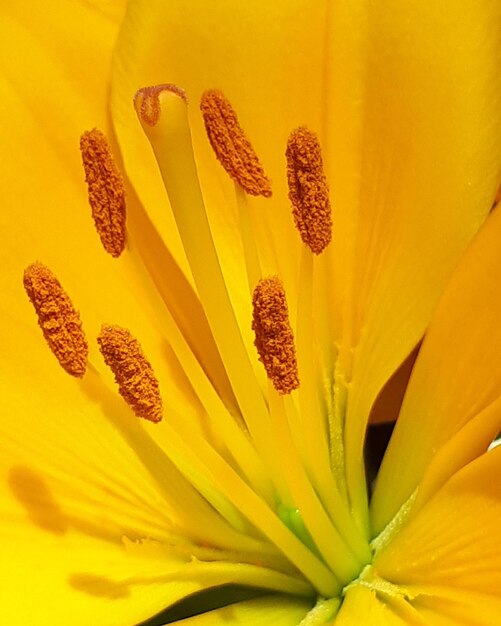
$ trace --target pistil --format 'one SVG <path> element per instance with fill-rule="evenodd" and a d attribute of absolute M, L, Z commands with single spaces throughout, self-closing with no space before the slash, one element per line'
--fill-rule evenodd
<path fill-rule="evenodd" d="M 245 346 L 228 292 L 208 222 L 207 215 L 198 177 L 187 114 L 186 100 L 170 87 L 154 92 L 159 101 L 160 111 L 155 125 L 151 126 L 142 118 L 143 100 L 149 98 L 153 88 L 140 89 L 135 98 L 135 107 L 144 130 L 153 148 L 165 185 L 201 301 L 244 419 L 254 443 L 273 479 L 279 471 L 271 442 L 268 424 L 268 411 Z"/>

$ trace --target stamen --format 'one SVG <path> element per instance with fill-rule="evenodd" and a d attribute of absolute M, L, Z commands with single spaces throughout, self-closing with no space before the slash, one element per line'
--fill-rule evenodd
<path fill-rule="evenodd" d="M 156 423 L 162 419 L 162 402 L 159 390 L 159 385 L 150 363 L 145 356 L 139 343 L 127 329 L 117 326 L 103 325 L 98 340 L 100 350 L 106 363 L 113 373 L 121 395 L 130 406 L 137 416 Z"/>
<path fill-rule="evenodd" d="M 210 90 L 203 94 L 201 100 L 201 110 L 207 134 L 212 147 L 218 160 L 229 175 L 250 195 L 270 197 L 272 193 L 271 186 L 258 157 L 239 122 L 236 113 L 227 99 L 220 91 Z"/>
<path fill-rule="evenodd" d="M 254 291 L 253 298 L 253 317 L 252 328 L 255 333 L 255 345 L 259 355 L 259 359 L 264 365 L 266 372 L 274 387 L 281 394 L 287 394 L 299 387 L 298 371 L 293 333 L 289 321 L 286 297 L 282 282 L 278 277 L 274 276 L 260 280 Z"/>
<path fill-rule="evenodd" d="M 289 198 L 292 204 L 294 221 L 303 241 L 313 253 L 320 254 L 331 241 L 332 233 L 332 221 L 328 187 L 323 168 L 323 163 L 320 145 L 317 136 L 307 128 L 301 127 L 292 132 L 288 140 L 286 153 L 287 163 L 287 174 L 289 189 Z"/>
<path fill-rule="evenodd" d="M 236 318 L 211 232 L 197 171 L 192 142 L 186 102 L 175 93 L 164 91 L 158 96 L 161 111 L 157 126 L 151 127 L 143 121 L 140 112 L 140 100 L 136 99 L 135 105 L 141 125 L 153 149 L 161 173 L 198 293 L 244 420 L 257 451 L 263 460 L 273 481 L 279 470 L 279 463 L 270 440 L 268 422 L 268 410 Z"/>
<path fill-rule="evenodd" d="M 29 298 L 34 307 L 38 317 L 38 323 L 51 350 L 65 371 L 74 377 L 82 377 L 86 370 L 88 351 L 88 347 L 82 327 L 81 320 L 70 299 L 53 273 L 43 264 L 36 262 L 29 266 L 24 273 L 24 287 Z"/>
<path fill-rule="evenodd" d="M 125 193 L 122 177 L 116 165 L 108 142 L 104 134 L 98 128 L 83 133 L 80 139 L 80 147 L 85 175 L 85 179 L 88 186 L 88 196 L 96 229 L 106 252 L 116 258 L 123 252 L 125 245 L 125 226 L 126 214 Z"/>
<path fill-rule="evenodd" d="M 162 92 L 167 91 L 174 93 L 181 98 L 187 103 L 188 101 L 185 91 L 180 87 L 174 84 L 165 83 L 158 85 L 142 88 L 137 91 L 134 97 L 134 106 L 137 113 L 144 123 L 152 127 L 156 125 L 159 119 L 161 110 L 159 97 Z"/>

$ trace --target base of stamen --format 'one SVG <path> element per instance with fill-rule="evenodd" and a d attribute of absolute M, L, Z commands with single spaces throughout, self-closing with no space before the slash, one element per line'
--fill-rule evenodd
<path fill-rule="evenodd" d="M 284 399 L 270 390 L 269 396 L 271 419 L 273 423 L 277 454 L 286 470 L 285 477 L 287 485 L 296 507 L 299 509 L 306 528 L 325 562 L 340 581 L 349 581 L 355 576 L 360 567 L 360 563 L 350 548 L 346 545 L 344 538 L 332 523 L 310 481 L 299 456 L 290 431 Z"/>
<path fill-rule="evenodd" d="M 156 423 L 162 420 L 162 402 L 159 390 L 159 386 L 151 365 L 145 356 L 139 343 L 127 329 L 116 326 L 104 325 L 98 338 L 99 347 L 106 363 L 113 373 L 121 395 L 129 405 L 137 416 Z"/>
<path fill-rule="evenodd" d="M 86 371 L 88 348 L 79 315 L 75 309 L 70 299 L 53 273 L 41 263 L 37 262 L 28 267 L 24 273 L 24 286 L 27 294 L 37 313 L 39 325 L 50 348 L 65 371 L 74 377 L 82 377 Z"/>

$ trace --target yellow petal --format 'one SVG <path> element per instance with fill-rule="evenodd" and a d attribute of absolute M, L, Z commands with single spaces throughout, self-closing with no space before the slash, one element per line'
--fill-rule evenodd
<path fill-rule="evenodd" d="M 179 474 L 153 437 L 142 429 L 142 425 L 116 393 L 109 389 L 97 372 L 90 370 L 82 382 L 76 381 L 61 370 L 39 336 L 36 328 L 10 325 L 10 333 L 1 333 L 2 344 L 10 358 L 1 362 L 3 401 L 0 431 L 4 445 L 0 466 L 2 470 L 2 488 L 9 496 L 9 503 L 17 502 L 29 516 L 44 519 L 45 502 L 49 508 L 49 525 L 57 525 L 59 507 L 79 524 L 89 524 L 105 536 L 118 537 L 126 533 L 136 537 L 168 538 L 167 530 L 172 522 L 183 525 L 188 534 L 214 530 L 210 544 L 224 537 L 224 531 L 213 511 Z M 48 497 L 40 503 L 29 494 L 38 486 Z M 176 489 L 184 493 L 182 506 L 175 495 Z M 201 530 L 208 520 L 203 510 L 213 519 L 205 530 Z M 54 508 L 52 504 L 54 497 L 59 506 Z"/>
<path fill-rule="evenodd" d="M 269 587 L 266 581 L 268 573 L 276 579 L 277 574 L 256 567 L 252 568 L 235 564 L 198 564 L 156 545 L 134 543 L 126 539 L 110 542 L 68 529 L 59 533 L 33 530 L 28 534 L 22 524 L 1 529 L 5 544 L 2 550 L 2 587 L 0 591 L 4 620 L 13 626 L 21 626 L 33 622 L 36 615 L 36 623 L 58 626 L 70 623 L 84 626 L 97 619 L 104 626 L 130 626 L 150 617 L 178 601 L 198 591 L 233 583 L 245 585 Z M 277 613 L 277 617 L 292 615 L 301 617 L 309 608 L 308 601 L 288 596 L 288 605 Z M 4 559 L 9 563 L 8 569 L 4 569 Z"/>
<path fill-rule="evenodd" d="M 62 626 L 68 623 L 85 626 L 97 620 L 104 626 L 122 626 L 135 624 L 153 615 L 177 600 L 202 588 L 203 584 L 195 581 L 165 582 L 165 574 L 176 564 L 129 554 L 120 542 L 112 543 L 70 532 L 64 536 L 38 532 L 27 534 L 22 526 L 19 532 L 6 532 L 2 529 L 5 544 L 2 549 L 2 587 L 0 594 L 3 606 L 3 619 L 13 626 L 35 623 L 46 625 Z M 4 570 L 6 560 L 9 564 L 8 570 Z"/>
<path fill-rule="evenodd" d="M 33 243 L 43 235 L 46 250 L 54 249 L 66 253 L 68 265 L 84 256 L 84 249 L 100 251 L 87 204 L 78 142 L 81 132 L 97 125 L 106 128 L 107 77 L 112 49 L 122 11 L 121 2 L 106 4 L 112 15 L 107 15 L 105 7 L 91 3 L 76 1 L 62 4 L 50 11 L 45 7 L 24 2 L 3 6 L 1 10 L 1 41 L 3 62 L 0 76 L 2 139 L 3 202 L 11 210 L 2 212 L 10 217 L 10 227 L 1 232 L 10 232 L 14 224 L 19 230 L 15 251 L 30 247 L 35 254 Z M 72 249 L 64 244 L 70 240 L 76 246 Z"/>
<path fill-rule="evenodd" d="M 433 624 L 433 626 L 455 626 L 459 624 L 466 626 L 489 626 L 497 622 L 499 614 L 499 601 L 482 593 L 469 593 L 461 590 L 461 592 L 440 590 L 436 596 L 423 594 L 413 602 L 426 624 Z"/>
<path fill-rule="evenodd" d="M 446 484 L 399 533 L 389 545 L 375 558 L 374 567 L 380 576 L 398 585 L 413 597 L 417 596 L 417 604 L 422 600 L 429 608 L 450 617 L 465 615 L 459 622 L 467 624 L 490 625 L 497 622 L 501 606 L 499 591 L 501 580 L 501 542 L 498 531 L 501 508 L 501 484 L 496 478 L 501 470 L 501 450 L 493 450 L 474 461 L 454 475 Z"/>
<path fill-rule="evenodd" d="M 405 626 L 407 622 L 403 620 L 393 612 L 389 606 L 379 600 L 374 591 L 362 586 L 354 586 L 347 591 L 339 613 L 333 624 L 336 626 L 354 626 L 360 624 L 369 624 L 372 626 Z"/>
<path fill-rule="evenodd" d="M 499 354 L 501 350 L 501 332 L 499 321 L 501 314 L 501 299 L 495 286 L 501 269 L 501 255 L 499 244 L 501 233 L 501 213 L 495 211 L 472 244 L 449 284 L 419 354 L 397 424 L 379 475 L 372 505 L 373 532 L 377 535 L 419 483 L 427 466 L 441 447 L 470 420 L 478 416 L 477 424 L 469 428 L 468 444 L 456 445 L 452 454 L 449 474 L 472 458 L 471 445 L 485 449 L 500 427 L 499 410 L 494 407 L 481 417 L 480 413 L 499 397 L 501 389 L 501 369 L 499 365 Z"/>
<path fill-rule="evenodd" d="M 292 597 L 275 595 L 237 603 L 193 617 L 182 620 L 175 623 L 185 626 L 220 626 L 221 624 L 249 626 L 297 626 L 310 607 L 309 603 Z"/>
<path fill-rule="evenodd" d="M 428 324 L 441 293 L 459 257 L 489 211 L 501 174 L 501 118 L 499 114 L 501 82 L 497 65 L 501 11 L 499 3 L 455 0 L 446 12 L 437 4 L 397 0 L 367 8 L 364 14 L 366 34 L 360 56 L 365 67 L 362 72 L 355 67 L 356 57 L 348 66 L 354 82 L 350 87 L 351 103 L 337 90 L 332 94 L 333 147 L 341 136 L 341 142 L 333 153 L 330 182 L 339 203 L 338 234 L 333 247 L 337 277 L 347 286 L 339 306 L 344 307 L 340 357 L 342 370 L 350 381 L 345 436 L 348 484 L 354 500 L 363 493 L 364 480 L 362 453 L 365 424 L 372 404 L 381 387 L 418 342 Z M 357 170 L 346 156 L 345 152 L 358 155 Z M 345 133 L 346 115 L 357 132 Z"/>

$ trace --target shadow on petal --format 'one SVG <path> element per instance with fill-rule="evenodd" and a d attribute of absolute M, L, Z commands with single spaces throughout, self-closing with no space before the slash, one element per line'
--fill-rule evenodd
<path fill-rule="evenodd" d="M 71 586 L 77 590 L 97 597 L 109 599 L 120 599 L 130 596 L 130 590 L 126 583 L 114 581 L 104 576 L 99 576 L 94 574 L 82 573 L 70 574 L 68 581 Z"/>
<path fill-rule="evenodd" d="M 40 528 L 56 535 L 64 535 L 68 529 L 68 520 L 60 508 L 42 476 L 25 466 L 16 466 L 10 470 L 8 477 L 8 484 L 14 496 L 23 507 L 31 521 Z"/>

